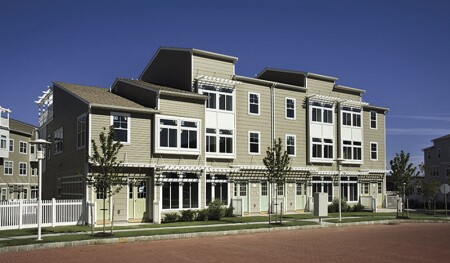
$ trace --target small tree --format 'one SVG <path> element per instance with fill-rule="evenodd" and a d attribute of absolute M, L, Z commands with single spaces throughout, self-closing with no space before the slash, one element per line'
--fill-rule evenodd
<path fill-rule="evenodd" d="M 266 157 L 262 160 L 267 169 L 267 179 L 270 185 L 273 192 L 272 199 L 275 197 L 276 206 L 278 205 L 276 195 L 276 187 L 273 187 L 274 183 L 277 186 L 282 184 L 284 188 L 286 174 L 290 171 L 290 158 L 287 152 L 283 148 L 282 141 L 279 137 L 277 141 L 276 138 L 273 142 L 273 146 L 268 148 L 266 152 Z M 269 196 L 269 207 L 273 201 Z M 271 214 L 269 211 L 269 224 L 271 221 Z M 282 216 L 282 212 L 281 210 L 280 219 Z"/>
<path fill-rule="evenodd" d="M 424 200 L 424 209 L 426 213 L 427 211 L 427 206 L 426 206 L 428 203 L 428 210 L 433 210 L 434 215 L 436 211 L 436 194 L 438 193 L 439 189 L 440 183 L 438 179 L 433 179 L 426 176 L 428 169 L 424 164 L 420 164 L 422 165 L 419 165 L 420 172 L 424 175 L 424 178 L 421 183 L 421 191 L 423 195 L 426 200 L 426 203 Z"/>
<path fill-rule="evenodd" d="M 119 151 L 123 146 L 119 141 L 115 141 L 116 135 L 113 126 L 109 126 L 109 133 L 105 135 L 106 127 L 99 135 L 100 148 L 98 147 L 96 141 L 92 140 L 92 145 L 93 155 L 89 159 L 92 166 L 92 171 L 88 178 L 88 183 L 94 188 L 96 193 L 100 193 L 103 200 L 103 235 L 105 235 L 106 210 L 106 199 L 110 199 L 114 194 L 118 193 L 126 182 L 123 177 L 119 176 L 122 165 L 122 161 L 118 161 L 117 158 Z M 111 223 L 111 234 L 114 226 Z"/>
<path fill-rule="evenodd" d="M 390 162 L 392 177 L 394 184 L 398 191 L 405 191 L 411 185 L 412 179 L 416 177 L 420 173 L 415 169 L 417 169 L 413 164 L 409 162 L 410 157 L 410 153 L 406 153 L 402 150 L 400 154 L 396 153 L 396 156 Z M 403 204 L 402 215 L 405 208 Z M 409 192 L 408 195 L 409 197 Z"/>

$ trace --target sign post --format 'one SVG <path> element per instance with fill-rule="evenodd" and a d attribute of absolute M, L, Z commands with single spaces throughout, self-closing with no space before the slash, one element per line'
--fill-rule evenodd
<path fill-rule="evenodd" d="M 442 184 L 440 187 L 440 191 L 444 194 L 445 206 L 445 212 L 446 216 L 448 216 L 447 207 L 447 195 L 450 191 L 450 186 L 447 184 Z"/>

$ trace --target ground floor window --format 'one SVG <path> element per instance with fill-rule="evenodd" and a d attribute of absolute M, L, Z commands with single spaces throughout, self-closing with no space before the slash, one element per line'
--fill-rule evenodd
<path fill-rule="evenodd" d="M 31 186 L 31 194 L 30 198 L 33 199 L 37 199 L 38 197 L 38 186 Z"/>
<path fill-rule="evenodd" d="M 365 194 L 365 195 L 369 194 L 369 183 L 362 183 L 361 186 L 362 186 L 361 189 L 361 194 Z"/>
<path fill-rule="evenodd" d="M 7 199 L 7 190 L 6 188 L 2 188 L 1 190 L 0 197 L 0 201 L 6 201 Z"/>
<path fill-rule="evenodd" d="M 217 199 L 221 200 L 224 205 L 228 205 L 228 183 L 227 179 L 225 175 L 217 175 L 213 176 L 207 173 L 206 178 L 206 204 L 204 205 L 208 205 L 209 203 L 215 199 Z"/>
<path fill-rule="evenodd" d="M 247 195 L 247 183 L 245 182 L 238 182 L 234 184 L 234 196 L 237 197 L 246 197 Z"/>
<path fill-rule="evenodd" d="M 305 183 L 296 183 L 296 195 L 305 195 L 306 193 L 306 187 Z"/>
<path fill-rule="evenodd" d="M 312 186 L 313 193 L 319 192 L 322 193 L 327 193 L 328 195 L 328 202 L 332 202 L 333 198 L 333 185 L 332 178 L 330 177 L 326 177 L 322 178 L 318 177 L 313 177 Z"/>
<path fill-rule="evenodd" d="M 348 201 L 358 201 L 358 191 L 357 178 L 355 177 L 342 177 L 341 182 L 341 191 L 342 197 L 346 199 Z"/>
<path fill-rule="evenodd" d="M 199 208 L 199 195 L 198 178 L 196 174 L 190 173 L 181 174 L 173 173 L 167 173 L 163 174 L 162 185 L 162 209 L 176 209 Z"/>
<path fill-rule="evenodd" d="M 261 195 L 264 196 L 268 196 L 268 183 L 266 182 L 261 182 Z"/>

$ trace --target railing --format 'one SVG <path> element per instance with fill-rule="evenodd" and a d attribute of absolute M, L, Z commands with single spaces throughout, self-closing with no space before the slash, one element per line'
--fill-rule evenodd
<path fill-rule="evenodd" d="M 37 227 L 37 214 L 38 204 L 37 200 L 20 200 L 18 201 L 4 201 L 0 202 L 0 230 L 30 228 Z M 59 200 L 54 199 L 50 200 L 42 200 L 42 226 L 45 227 L 52 226 L 74 225 L 83 221 L 83 207 L 82 200 Z"/>

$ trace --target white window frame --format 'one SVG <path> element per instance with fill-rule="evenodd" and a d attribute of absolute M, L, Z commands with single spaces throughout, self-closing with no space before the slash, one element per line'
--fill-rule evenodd
<path fill-rule="evenodd" d="M 83 149 L 86 147 L 87 129 L 87 116 L 85 113 L 77 117 L 77 150 L 82 149 Z M 84 122 L 82 121 L 83 119 L 84 121 Z M 84 131 L 83 129 L 84 127 Z"/>
<path fill-rule="evenodd" d="M 4 175 L 12 176 L 14 173 L 14 162 L 12 161 L 4 161 Z M 11 165 L 7 167 L 7 164 L 9 164 Z M 8 168 L 8 173 L 7 171 Z M 10 173 L 9 171 L 10 169 Z"/>
<path fill-rule="evenodd" d="M 202 124 L 200 119 L 171 116 L 161 115 L 157 115 L 159 116 L 155 116 L 155 131 L 154 129 L 155 137 L 155 153 L 181 154 L 186 155 L 199 155 L 201 147 L 201 142 L 200 138 L 203 138 L 201 131 Z M 160 147 L 160 129 L 161 125 L 159 120 L 164 119 L 176 121 L 176 126 L 171 126 L 172 129 L 176 129 L 177 141 L 177 147 Z M 197 134 L 197 148 L 181 148 L 181 130 L 196 130 Z M 195 128 L 182 127 L 181 125 L 182 121 L 195 122 L 198 126 Z"/>
<path fill-rule="evenodd" d="M 297 150 L 296 149 L 296 135 L 292 134 L 286 134 L 285 136 L 285 140 L 286 144 L 285 149 L 289 156 L 292 157 L 296 157 Z M 288 137 L 293 137 L 294 139 L 294 145 L 288 145 Z M 288 146 L 291 147 L 293 146 L 294 148 L 294 154 L 289 154 L 288 151 Z"/>
<path fill-rule="evenodd" d="M 64 146 L 63 148 L 64 142 L 64 132 L 63 127 L 61 127 L 54 131 L 54 138 L 53 136 L 54 142 L 54 154 L 56 155 L 62 153 L 63 153 Z"/>
<path fill-rule="evenodd" d="M 9 152 L 14 152 L 14 139 L 9 139 Z"/>
<path fill-rule="evenodd" d="M 341 124 L 342 126 L 351 127 L 363 128 L 362 117 L 362 109 L 358 107 L 342 106 L 341 109 L 341 117 L 342 121 Z M 344 114 L 349 114 L 350 116 L 350 125 L 344 123 Z M 359 117 L 359 126 L 356 126 L 354 121 L 355 117 L 355 115 L 358 115 Z M 360 110 L 358 111 L 353 111 L 355 110 Z"/>
<path fill-rule="evenodd" d="M 378 143 L 376 142 L 370 142 L 370 160 L 373 161 L 378 161 Z M 376 149 L 375 153 L 377 158 L 373 159 L 375 158 L 372 158 L 372 153 L 374 152 L 372 148 L 372 145 L 375 145 Z"/>
<path fill-rule="evenodd" d="M 248 154 L 253 155 L 260 155 L 261 153 L 261 136 L 259 131 L 248 131 Z M 251 134 L 257 134 L 258 136 L 258 143 L 257 141 L 258 148 L 258 152 L 251 152 L 251 142 L 250 137 L 251 139 Z"/>
<path fill-rule="evenodd" d="M 28 170 L 27 164 L 26 162 L 19 162 L 19 176 L 27 176 L 27 168 Z M 25 167 L 22 167 L 23 166 Z"/>
<path fill-rule="evenodd" d="M 377 112 L 375 111 L 370 111 L 370 129 L 378 130 L 377 129 L 378 126 L 377 123 L 378 125 L 377 121 L 378 117 L 377 116 Z M 375 118 L 373 120 L 372 118 L 372 114 L 374 114 Z M 375 126 L 372 125 L 374 122 Z"/>
<path fill-rule="evenodd" d="M 116 112 L 111 112 L 110 115 L 110 125 L 113 126 L 114 129 L 119 129 L 121 128 L 114 128 L 114 116 L 128 117 L 127 118 L 127 140 L 126 142 L 122 141 L 118 141 L 122 144 L 125 145 L 129 145 L 131 142 L 131 115 L 130 113 Z M 120 129 L 122 130 L 124 130 L 124 129 Z"/>
<path fill-rule="evenodd" d="M 248 114 L 251 115 L 256 116 L 260 116 L 260 112 L 261 98 L 259 93 L 252 92 L 248 92 Z M 258 102 L 256 103 L 252 103 L 250 99 L 251 99 L 251 95 L 256 95 L 257 97 Z M 257 113 L 255 113 L 251 112 L 251 105 L 257 105 Z"/>
<path fill-rule="evenodd" d="M 5 135 L 1 135 L 0 138 L 0 149 L 7 150 L 9 150 L 8 139 L 9 138 Z"/>
<path fill-rule="evenodd" d="M 34 168 L 30 166 L 30 175 L 33 176 L 33 177 L 38 175 L 38 168 Z"/>
<path fill-rule="evenodd" d="M 346 163 L 359 163 L 363 162 L 364 156 L 363 146 L 363 142 L 362 141 L 342 140 L 341 155 L 341 156 L 345 159 Z M 344 155 L 344 148 L 350 148 L 351 154 L 351 158 L 345 158 Z M 361 155 L 360 153 L 361 159 L 355 159 L 355 149 L 360 149 L 361 151 Z M 344 144 L 344 141 L 347 141 L 351 143 L 349 144 Z M 360 143 L 360 145 L 357 145 L 357 143 Z"/>
<path fill-rule="evenodd" d="M 327 125 L 334 125 L 335 120 L 334 111 L 334 104 L 331 102 L 328 103 L 322 102 L 313 101 L 309 103 L 310 111 L 312 112 L 310 113 L 311 123 L 319 123 Z M 331 113 L 331 118 L 332 118 L 331 122 L 325 122 L 325 115 L 326 115 L 329 110 Z M 313 112 L 316 111 L 316 119 L 318 115 L 321 119 L 319 120 L 315 120 L 313 118 L 314 115 Z M 317 112 L 321 112 L 319 114 Z M 328 106 L 332 105 L 331 106 L 331 107 Z"/>
<path fill-rule="evenodd" d="M 20 141 L 19 144 L 19 153 L 22 154 L 27 154 L 28 150 L 28 143 L 24 141 Z M 24 152 L 23 150 L 24 148 Z"/>
<path fill-rule="evenodd" d="M 286 97 L 285 100 L 285 119 L 292 120 L 296 120 L 296 99 L 294 98 Z M 288 107 L 288 100 L 292 100 L 294 105 L 293 109 L 289 108 Z M 295 117 L 288 117 L 288 110 L 293 110 L 294 116 Z"/>
<path fill-rule="evenodd" d="M 315 137 L 311 137 L 310 140 L 310 158 L 311 162 L 332 163 L 335 157 L 335 140 L 332 138 Z M 314 145 L 318 145 L 320 148 L 321 153 L 320 157 L 314 157 L 313 155 L 313 151 Z M 329 146 L 333 147 L 332 148 L 332 157 L 330 158 L 325 158 L 325 147 Z M 314 142 L 314 139 L 319 139 L 322 141 L 318 142 Z M 327 142 L 325 142 L 325 140 L 329 140 L 333 141 L 331 143 Z"/>

